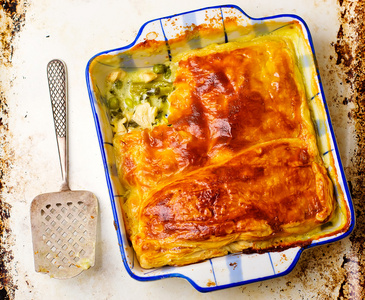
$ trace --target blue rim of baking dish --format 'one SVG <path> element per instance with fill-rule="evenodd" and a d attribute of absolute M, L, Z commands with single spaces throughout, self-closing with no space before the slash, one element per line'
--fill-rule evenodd
<path fill-rule="evenodd" d="M 355 215 L 350 193 L 347 183 L 334 133 L 326 100 L 317 64 L 313 42 L 309 29 L 305 21 L 301 17 L 291 14 L 282 14 L 259 18 L 254 18 L 245 13 L 241 8 L 235 5 L 221 5 L 202 8 L 155 19 L 148 21 L 141 26 L 134 41 L 128 45 L 118 48 L 101 52 L 95 55 L 88 61 L 86 69 L 86 82 L 97 133 L 100 148 L 105 172 L 108 189 L 112 207 L 113 214 L 122 260 L 127 271 L 132 278 L 141 281 L 150 281 L 173 277 L 185 278 L 194 288 L 200 292 L 208 292 L 247 284 L 259 281 L 267 280 L 286 275 L 291 272 L 298 262 L 303 250 L 329 243 L 335 242 L 348 236 L 352 231 L 355 225 Z M 114 200 L 114 196 L 112 184 L 109 175 L 108 164 L 106 154 L 103 146 L 104 144 L 101 127 L 94 103 L 94 97 L 90 82 L 90 64 L 97 56 L 128 49 L 135 45 L 138 40 L 141 36 L 146 25 L 157 21 L 161 21 L 183 15 L 206 10 L 220 9 L 223 16 L 223 8 L 233 9 L 237 10 L 250 20 L 257 21 L 263 21 L 281 18 L 289 18 L 297 20 L 305 27 L 314 60 L 318 80 L 318 84 L 322 98 L 329 129 L 334 146 L 333 152 L 335 151 L 340 173 L 340 177 L 343 181 L 345 195 L 346 193 L 347 202 L 350 213 L 350 224 L 347 231 L 331 239 L 317 242 L 303 247 L 299 247 L 297 253 L 289 266 L 285 271 L 262 277 L 239 281 L 226 284 L 204 287 L 200 286 L 193 280 L 184 274 L 176 273 L 172 273 L 145 277 L 139 276 L 132 272 L 128 264 L 125 252 L 123 248 L 123 239 L 120 227 L 117 209 Z M 169 40 L 164 36 L 166 42 Z"/>

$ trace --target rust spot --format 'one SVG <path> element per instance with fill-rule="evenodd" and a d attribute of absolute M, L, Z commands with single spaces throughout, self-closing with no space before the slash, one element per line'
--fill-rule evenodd
<path fill-rule="evenodd" d="M 7 268 L 7 264 L 13 259 L 12 253 L 7 248 L 7 240 L 11 232 L 8 226 L 9 219 L 11 206 L 3 201 L 3 195 L 6 191 L 7 187 L 5 181 L 6 174 L 8 171 L 10 162 L 7 157 L 8 144 L 6 140 L 6 134 L 8 130 L 7 122 L 8 114 L 8 108 L 4 97 L 1 93 L 0 98 L 0 114 L 1 118 L 0 131 L 0 142 L 2 150 L 5 154 L 0 156 L 0 275 L 0 289 L 4 289 L 0 292 L 8 297 L 8 288 L 12 289 L 13 285 L 11 276 L 8 272 Z M 1 85 L 0 88 L 1 91 Z"/>
<path fill-rule="evenodd" d="M 352 52 L 350 48 L 351 47 L 345 38 L 344 37 L 343 26 L 341 23 L 337 36 L 337 42 L 335 45 L 335 50 L 337 54 L 337 58 L 336 65 L 340 65 L 341 64 L 346 67 L 350 67 L 353 60 Z"/>
<path fill-rule="evenodd" d="M 25 15 L 26 0 L 2 0 L 1 3 L 0 11 L 2 11 L 1 15 L 0 30 L 1 34 L 0 35 L 1 48 L 2 52 L 0 56 L 0 62 L 6 66 L 10 66 L 13 54 L 13 42 L 16 35 L 21 29 L 22 26 L 24 25 Z"/>
<path fill-rule="evenodd" d="M 12 275 L 9 269 L 12 261 L 14 259 L 11 249 L 11 237 L 12 233 L 9 224 L 9 220 L 11 213 L 11 205 L 4 201 L 5 195 L 9 193 L 11 187 L 8 187 L 6 181 L 12 165 L 12 151 L 9 144 L 8 137 L 9 130 L 8 125 L 9 110 L 7 102 L 6 92 L 10 83 L 0 82 L 0 165 L 0 299 L 13 299 L 15 294 L 17 287 L 13 280 Z M 24 23 L 25 17 L 26 0 L 2 0 L 0 8 L 0 69 L 11 68 L 14 49 L 15 37 L 20 30 Z"/>

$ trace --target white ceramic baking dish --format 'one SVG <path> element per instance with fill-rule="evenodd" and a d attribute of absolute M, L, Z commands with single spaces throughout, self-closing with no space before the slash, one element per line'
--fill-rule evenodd
<path fill-rule="evenodd" d="M 197 290 L 204 292 L 216 290 L 281 276 L 290 272 L 298 261 L 304 249 L 336 241 L 348 235 L 354 227 L 354 211 L 329 115 L 315 59 L 314 49 L 310 33 L 306 24 L 300 17 L 293 15 L 280 15 L 262 18 L 251 18 L 238 7 L 229 5 L 205 8 L 149 21 L 142 26 L 134 42 L 129 45 L 97 54 L 89 60 L 86 70 L 87 85 L 105 171 L 118 239 L 123 262 L 129 274 L 134 278 L 141 281 L 154 280 L 171 277 L 182 277 L 189 281 Z M 177 53 L 189 49 L 203 47 L 211 43 L 224 43 L 245 35 L 253 38 L 260 35 L 269 35 L 294 21 L 299 22 L 305 38 L 295 40 L 299 66 L 304 76 L 308 101 L 317 133 L 319 149 L 335 188 L 335 194 L 339 207 L 335 222 L 320 229 L 325 237 L 315 240 L 309 246 L 292 248 L 279 252 L 269 252 L 261 254 L 233 254 L 182 267 L 165 267 L 147 270 L 140 267 L 126 235 L 119 201 L 122 188 L 118 179 L 112 143 L 113 134 L 109 123 L 110 119 L 104 96 L 105 78 L 113 70 L 120 68 L 136 68 L 149 66 L 170 59 Z M 163 41 L 166 46 L 163 52 L 152 54 L 137 50 L 133 56 L 124 54 L 136 45 L 152 41 Z M 345 230 L 338 230 L 345 224 Z"/>

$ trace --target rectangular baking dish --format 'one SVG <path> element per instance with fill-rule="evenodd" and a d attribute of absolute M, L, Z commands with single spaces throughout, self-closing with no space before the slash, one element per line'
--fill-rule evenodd
<path fill-rule="evenodd" d="M 273 278 L 287 274 L 292 270 L 298 261 L 303 250 L 312 247 L 336 241 L 345 237 L 352 231 L 355 223 L 353 206 L 345 177 L 328 110 L 316 62 L 313 44 L 307 25 L 300 17 L 293 15 L 280 15 L 262 18 L 251 18 L 236 6 L 229 5 L 205 8 L 172 16 L 165 17 L 147 22 L 140 29 L 134 42 L 127 46 L 99 53 L 90 59 L 86 68 L 86 81 L 103 161 L 120 249 L 123 263 L 130 276 L 140 281 L 155 280 L 170 277 L 182 277 L 189 281 L 198 291 L 206 292 Z M 335 221 L 329 226 L 321 228 L 321 238 L 304 247 L 296 247 L 280 252 L 268 252 L 260 254 L 233 254 L 182 267 L 165 267 L 147 270 L 140 267 L 125 232 L 120 202 L 122 188 L 118 178 L 112 143 L 113 135 L 109 122 L 110 118 L 104 97 L 105 91 L 105 78 L 110 72 L 119 68 L 141 68 L 163 62 L 181 51 L 203 47 L 213 43 L 224 43 L 242 37 L 253 38 L 258 36 L 271 34 L 290 25 L 293 21 L 299 24 L 303 33 L 303 38 L 292 37 L 298 53 L 298 64 L 303 74 L 307 95 L 307 99 L 316 130 L 319 149 L 330 177 L 334 185 L 335 195 L 338 205 Z M 137 45 L 149 45 L 156 41 L 165 43 L 164 50 L 157 53 L 148 52 L 149 47 L 135 47 Z M 125 52 L 134 47 L 136 50 L 132 56 Z"/>

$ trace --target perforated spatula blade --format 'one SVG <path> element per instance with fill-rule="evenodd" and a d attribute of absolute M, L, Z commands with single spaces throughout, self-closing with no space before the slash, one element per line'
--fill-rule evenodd
<path fill-rule="evenodd" d="M 31 204 L 31 222 L 35 268 L 37 272 L 47 273 L 54 278 L 70 278 L 93 266 L 95 261 L 95 253 L 96 233 L 98 214 L 98 201 L 94 194 L 88 191 L 70 191 L 68 184 L 67 128 L 67 79 L 65 63 L 59 60 L 51 60 L 47 66 L 47 73 L 59 154 L 63 181 L 60 192 L 42 194 L 35 197 Z"/>

